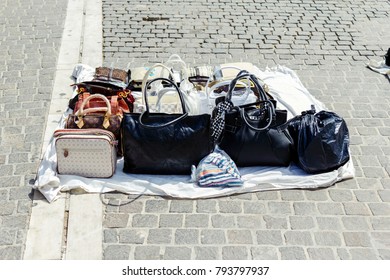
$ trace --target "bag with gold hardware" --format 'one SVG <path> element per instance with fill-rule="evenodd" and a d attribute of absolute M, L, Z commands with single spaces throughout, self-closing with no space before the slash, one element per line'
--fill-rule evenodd
<path fill-rule="evenodd" d="M 114 175 L 116 169 L 117 155 L 116 150 L 117 142 L 114 135 L 110 131 L 99 129 L 60 129 L 55 131 L 54 135 L 57 160 L 57 173 L 63 175 L 74 175 L 86 177 L 103 178 L 108 178 Z"/>
<path fill-rule="evenodd" d="M 79 109 L 80 101 L 78 105 L 78 102 L 82 94 L 88 93 L 91 94 L 101 94 L 110 99 L 115 96 L 117 96 L 118 107 L 122 113 L 126 113 L 133 112 L 133 105 L 135 100 L 130 90 L 108 83 L 104 82 L 92 81 L 86 81 L 88 82 L 83 82 L 71 85 L 77 87 L 77 95 L 69 101 L 69 107 L 75 112 Z"/>
<path fill-rule="evenodd" d="M 116 139 L 120 142 L 120 128 L 121 124 L 122 116 L 112 114 L 111 106 L 110 102 L 104 95 L 98 94 L 93 94 L 86 98 L 83 102 L 78 111 L 68 116 L 66 121 L 65 128 L 68 129 L 86 129 L 97 128 L 107 130 L 113 133 Z M 86 109 L 85 107 L 87 103 L 94 99 L 103 100 L 106 106 L 102 107 L 98 107 Z"/>

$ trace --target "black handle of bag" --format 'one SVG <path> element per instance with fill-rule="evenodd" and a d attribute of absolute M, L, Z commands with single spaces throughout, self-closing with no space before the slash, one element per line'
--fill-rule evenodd
<path fill-rule="evenodd" d="M 269 100 L 263 88 L 259 83 L 255 75 L 254 75 L 250 73 L 246 70 L 241 70 L 234 79 L 230 82 L 229 87 L 229 89 L 226 96 L 226 100 L 231 101 L 232 95 L 232 93 L 238 81 L 242 79 L 247 78 L 251 81 L 253 82 L 259 93 L 260 101 L 264 101 Z"/>
<path fill-rule="evenodd" d="M 267 97 L 264 90 L 257 80 L 256 76 L 252 74 L 245 70 L 241 70 L 238 74 L 230 83 L 228 92 L 226 96 L 226 100 L 231 102 L 232 94 L 233 90 L 235 87 L 238 81 L 244 78 L 248 78 L 249 80 L 253 82 L 259 93 L 260 100 L 254 104 L 257 105 L 263 103 L 268 110 L 268 115 L 269 121 L 264 127 L 258 128 L 255 127 L 250 124 L 246 116 L 244 106 L 238 107 L 240 111 L 242 118 L 249 128 L 256 131 L 263 131 L 267 129 L 271 125 L 273 121 L 276 117 L 275 108 L 273 104 Z"/>
<path fill-rule="evenodd" d="M 249 128 L 256 131 L 263 131 L 269 128 L 272 123 L 274 118 L 275 118 L 275 110 L 273 105 L 271 101 L 269 100 L 264 100 L 266 101 L 261 101 L 256 103 L 265 103 L 264 105 L 265 107 L 269 107 L 267 111 L 268 111 L 268 118 L 269 120 L 266 126 L 259 128 L 257 128 L 251 125 L 247 119 L 244 108 L 239 108 L 242 118 Z"/>
<path fill-rule="evenodd" d="M 173 124 L 183 119 L 188 116 L 188 112 L 187 112 L 181 90 L 179 88 L 176 84 L 176 83 L 171 80 L 166 78 L 159 77 L 154 79 L 147 82 L 143 92 L 145 103 L 146 110 L 140 115 L 139 120 L 140 125 L 141 125 L 147 128 L 160 128 L 168 126 Z M 167 82 L 167 83 L 172 85 L 176 90 L 179 96 L 181 102 L 183 114 L 179 117 L 169 122 L 165 123 L 161 125 L 151 125 L 145 124 L 143 120 L 142 120 L 144 116 L 149 114 L 150 113 L 147 95 L 147 89 L 152 83 L 158 81 L 162 81 Z"/>

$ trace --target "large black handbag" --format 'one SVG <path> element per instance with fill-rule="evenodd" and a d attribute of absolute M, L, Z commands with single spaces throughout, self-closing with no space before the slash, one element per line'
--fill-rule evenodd
<path fill-rule="evenodd" d="M 214 140 L 235 162 L 239 167 L 252 166 L 288 166 L 291 161 L 293 143 L 288 131 L 286 123 L 287 119 L 287 110 L 276 110 L 276 101 L 269 99 L 267 95 L 255 76 L 245 71 L 241 71 L 236 78 L 231 81 L 225 100 L 218 104 L 213 112 L 213 136 Z M 231 102 L 232 92 L 237 82 L 242 79 L 248 79 L 253 82 L 259 94 L 259 101 L 255 103 L 239 106 L 234 106 Z"/>
<path fill-rule="evenodd" d="M 162 78 L 157 78 L 148 82 L 145 87 L 143 92 L 146 110 L 142 113 L 125 113 L 122 122 L 122 147 L 124 158 L 124 167 L 123 171 L 127 173 L 148 174 L 191 174 L 191 165 L 197 165 L 201 159 L 211 152 L 210 123 L 211 116 L 207 114 L 190 116 L 186 110 L 182 93 L 175 83 L 168 79 Z M 182 114 L 150 113 L 147 99 L 147 90 L 153 82 L 162 81 L 173 86 L 179 95 L 182 107 Z"/>

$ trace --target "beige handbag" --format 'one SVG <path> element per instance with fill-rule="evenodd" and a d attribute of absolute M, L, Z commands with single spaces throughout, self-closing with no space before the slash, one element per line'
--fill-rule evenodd
<path fill-rule="evenodd" d="M 55 131 L 54 135 L 57 160 L 57 173 L 63 175 L 76 175 L 85 177 L 106 178 L 112 177 L 115 172 L 117 159 L 117 154 L 116 147 L 118 143 L 116 140 L 114 135 L 109 131 L 102 129 L 61 129 Z"/>

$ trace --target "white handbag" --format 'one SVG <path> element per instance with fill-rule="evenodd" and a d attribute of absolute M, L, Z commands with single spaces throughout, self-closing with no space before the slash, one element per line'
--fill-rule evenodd
<path fill-rule="evenodd" d="M 85 177 L 104 178 L 108 178 L 114 175 L 116 169 L 117 155 L 116 147 L 117 143 L 114 134 L 109 131 L 102 129 L 59 129 L 54 132 L 55 144 L 57 159 L 57 170 L 58 174 L 67 175 L 76 175 Z"/>

